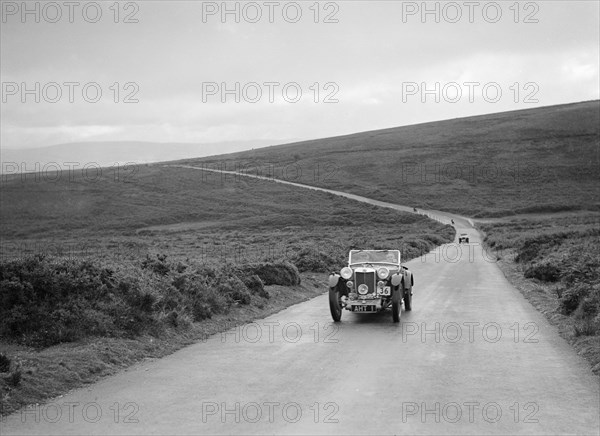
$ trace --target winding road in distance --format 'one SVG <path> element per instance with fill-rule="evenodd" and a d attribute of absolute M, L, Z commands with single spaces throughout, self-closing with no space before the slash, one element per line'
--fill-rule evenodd
<path fill-rule="evenodd" d="M 407 264 L 414 271 L 415 283 L 412 312 L 402 312 L 400 324 L 392 324 L 391 313 L 360 315 L 344 311 L 341 323 L 332 323 L 326 294 L 294 306 L 262 320 L 219 334 L 158 360 L 142 364 L 40 406 L 11 415 L 2 424 L 1 434 L 406 434 L 438 435 L 525 434 L 538 435 L 573 434 L 598 435 L 600 431 L 600 385 L 587 364 L 505 278 L 495 263 L 482 250 L 480 236 L 467 218 L 441 212 L 426 212 L 445 223 L 454 218 L 457 231 L 469 233 L 470 245 L 447 244 Z M 411 208 L 320 188 L 308 187 L 376 205 L 412 212 Z"/>

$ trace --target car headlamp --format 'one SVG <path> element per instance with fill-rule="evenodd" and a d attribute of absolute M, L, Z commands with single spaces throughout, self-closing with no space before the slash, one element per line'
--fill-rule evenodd
<path fill-rule="evenodd" d="M 358 288 L 358 292 L 360 295 L 364 295 L 368 293 L 368 286 L 365 284 L 360 284 Z"/>
<path fill-rule="evenodd" d="M 354 284 L 352 280 L 351 282 L 350 280 L 346 282 L 347 287 L 351 289 L 352 289 Z"/>
<path fill-rule="evenodd" d="M 345 267 L 341 269 L 340 274 L 346 280 L 352 277 L 353 272 L 351 268 L 349 267 Z"/>
<path fill-rule="evenodd" d="M 389 275 L 390 272 L 388 268 L 384 267 L 382 267 L 377 270 L 377 274 L 380 279 L 386 279 Z"/>

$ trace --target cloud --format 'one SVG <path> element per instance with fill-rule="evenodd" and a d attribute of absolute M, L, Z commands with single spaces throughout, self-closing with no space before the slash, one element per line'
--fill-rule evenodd
<path fill-rule="evenodd" d="M 599 26 L 597 2 L 556 2 L 538 2 L 537 23 L 515 22 L 510 2 L 504 3 L 502 21 L 492 24 L 478 16 L 474 23 L 423 22 L 420 14 L 403 23 L 402 12 L 403 2 L 339 2 L 335 23 L 322 22 L 327 13 L 322 2 L 317 24 L 311 2 L 303 3 L 303 20 L 292 25 L 277 14 L 273 23 L 221 22 L 220 14 L 203 23 L 201 2 L 140 2 L 139 23 L 129 25 L 105 20 L 92 26 L 84 21 L 57 24 L 8 22 L 1 27 L 2 49 L 0 68 L 3 82 L 99 82 L 104 93 L 101 102 L 91 104 L 84 101 L 30 104 L 14 99 L 2 104 L 2 147 L 40 146 L 77 140 L 211 141 L 262 138 L 313 138 L 454 117 L 598 98 Z M 257 103 L 221 101 L 219 96 L 203 103 L 202 84 L 210 81 L 230 87 L 256 82 L 264 88 L 264 82 L 300 83 L 304 97 L 297 103 L 290 103 L 278 96 L 272 104 L 264 98 Z M 442 87 L 449 82 L 458 82 L 498 83 L 504 92 L 502 101 L 488 103 L 478 93 L 476 101 L 422 103 L 420 94 L 404 102 L 403 85 L 408 82 Z M 139 104 L 123 104 L 125 82 L 137 84 Z M 523 104 L 524 84 L 536 83 L 539 103 Z M 336 83 L 335 104 L 322 103 L 332 90 L 324 85 L 329 82 Z M 119 103 L 114 103 L 113 84 L 118 83 Z M 516 102 L 510 87 L 517 83 L 520 93 Z"/>

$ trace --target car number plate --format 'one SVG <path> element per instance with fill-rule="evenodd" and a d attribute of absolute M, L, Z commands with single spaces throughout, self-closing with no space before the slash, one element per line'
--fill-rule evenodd
<path fill-rule="evenodd" d="M 354 306 L 353 309 L 354 312 L 371 312 L 375 311 L 375 306 L 371 305 L 361 305 L 357 306 Z"/>

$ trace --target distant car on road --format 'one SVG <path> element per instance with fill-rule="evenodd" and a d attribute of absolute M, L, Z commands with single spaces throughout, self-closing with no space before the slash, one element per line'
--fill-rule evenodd
<path fill-rule="evenodd" d="M 350 250 L 348 265 L 341 269 L 340 273 L 332 273 L 329 277 L 329 304 L 332 317 L 335 322 L 340 322 L 343 309 L 358 313 L 375 313 L 391 308 L 393 322 L 399 322 L 402 303 L 404 302 L 406 310 L 411 310 L 412 302 L 412 274 L 405 268 L 401 267 L 401 255 L 399 250 Z M 405 283 L 404 277 L 410 277 L 410 283 Z"/>
<path fill-rule="evenodd" d="M 464 242 L 465 243 L 469 243 L 469 237 L 467 233 L 461 233 L 459 236 L 458 240 L 459 244 Z"/>

